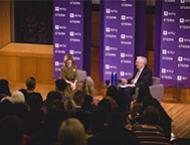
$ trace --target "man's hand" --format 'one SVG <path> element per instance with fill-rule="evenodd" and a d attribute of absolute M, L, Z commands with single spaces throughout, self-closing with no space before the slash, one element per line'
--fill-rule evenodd
<path fill-rule="evenodd" d="M 128 80 L 124 78 L 121 78 L 121 84 L 123 85 L 128 84 Z"/>

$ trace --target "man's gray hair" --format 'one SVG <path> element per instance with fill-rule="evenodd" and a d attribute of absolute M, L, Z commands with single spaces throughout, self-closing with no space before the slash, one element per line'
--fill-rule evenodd
<path fill-rule="evenodd" d="M 136 62 L 137 61 L 143 63 L 145 65 L 147 65 L 147 58 L 142 56 L 137 56 Z"/>

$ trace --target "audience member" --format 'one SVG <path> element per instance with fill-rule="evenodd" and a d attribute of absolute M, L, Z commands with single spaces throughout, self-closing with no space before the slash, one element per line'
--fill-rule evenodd
<path fill-rule="evenodd" d="M 83 126 L 79 120 L 72 118 L 69 119 L 64 121 L 63 121 L 59 129 L 58 136 L 58 145 L 86 145 L 85 132 L 85 130 Z"/>

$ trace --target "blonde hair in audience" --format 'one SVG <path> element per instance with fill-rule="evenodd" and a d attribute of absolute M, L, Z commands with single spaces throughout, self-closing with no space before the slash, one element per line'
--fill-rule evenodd
<path fill-rule="evenodd" d="M 25 103 L 25 99 L 24 94 L 20 91 L 14 91 L 13 93 L 12 91 L 11 102 L 16 103 Z"/>
<path fill-rule="evenodd" d="M 62 123 L 59 129 L 58 134 L 58 141 L 60 145 L 86 145 L 85 132 L 84 126 L 82 124 L 78 119 L 71 118 L 69 119 L 68 119 L 62 122 Z"/>

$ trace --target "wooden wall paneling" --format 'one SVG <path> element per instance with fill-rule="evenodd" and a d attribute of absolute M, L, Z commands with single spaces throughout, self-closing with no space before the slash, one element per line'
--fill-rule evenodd
<path fill-rule="evenodd" d="M 52 83 L 52 84 L 54 83 L 53 74 L 53 58 L 37 58 L 37 79 L 42 83 Z"/>
<path fill-rule="evenodd" d="M 21 82 L 25 82 L 25 81 L 28 77 L 32 76 L 36 78 L 37 78 L 37 61 L 35 57 L 21 57 L 21 62 L 20 60 L 21 65 L 20 72 L 20 80 Z"/>
<path fill-rule="evenodd" d="M 8 79 L 9 78 L 8 75 L 8 68 L 7 65 L 8 67 L 7 59 L 8 61 L 7 56 L 0 56 L 0 79 Z"/>
<path fill-rule="evenodd" d="M 4 1 L 0 1 L 0 48 L 1 48 L 7 44 L 11 41 L 11 26 L 10 22 L 11 18 L 10 9 L 10 0 L 2 0 Z"/>

